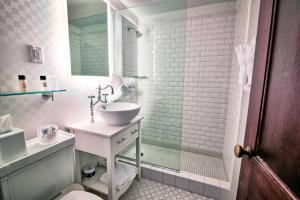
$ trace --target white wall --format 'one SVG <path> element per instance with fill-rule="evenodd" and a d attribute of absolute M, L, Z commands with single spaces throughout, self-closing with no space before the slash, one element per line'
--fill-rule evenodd
<path fill-rule="evenodd" d="M 244 91 L 242 86 L 238 82 L 239 66 L 237 62 L 236 54 L 234 53 L 233 55 L 231 71 L 230 90 L 228 109 L 227 122 L 224 145 L 223 156 L 226 171 L 230 181 L 231 181 L 231 189 L 236 192 L 237 190 L 241 159 L 234 158 L 233 151 L 234 145 L 237 144 L 243 145 L 244 141 L 245 132 L 248 109 L 250 91 Z M 237 5 L 236 22 L 234 38 L 234 46 L 241 44 L 246 41 L 250 41 L 256 36 L 258 19 L 260 0 L 238 0 Z"/>
<path fill-rule="evenodd" d="M 8 113 L 12 114 L 15 126 L 24 129 L 26 138 L 30 138 L 35 137 L 37 127 L 43 124 L 53 123 L 57 124 L 63 129 L 66 124 L 89 118 L 89 99 L 86 97 L 91 94 L 96 94 L 96 86 L 100 83 L 107 84 L 109 80 L 103 77 L 93 77 L 71 76 L 71 71 L 69 49 L 68 29 L 67 6 L 66 0 L 31 0 L 30 2 L 21 0 L 13 1 L 0 0 L 0 87 L 1 91 L 11 91 L 18 90 L 18 80 L 17 75 L 22 74 L 26 75 L 28 83 L 28 90 L 36 90 L 40 88 L 39 75 L 55 75 L 57 78 L 62 89 L 67 89 L 67 92 L 55 94 L 54 101 L 44 101 L 40 95 L 32 95 L 8 97 L 0 97 L 0 115 Z M 44 64 L 34 64 L 29 62 L 27 45 L 31 44 L 43 47 L 44 51 Z"/>

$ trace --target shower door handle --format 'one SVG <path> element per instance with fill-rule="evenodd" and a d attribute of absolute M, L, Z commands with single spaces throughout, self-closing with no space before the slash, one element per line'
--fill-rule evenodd
<path fill-rule="evenodd" d="M 241 145 L 235 145 L 234 148 L 234 155 L 238 158 L 240 158 L 245 155 L 249 158 L 251 158 L 253 154 L 253 151 L 252 151 L 250 146 L 246 146 L 244 149 Z"/>

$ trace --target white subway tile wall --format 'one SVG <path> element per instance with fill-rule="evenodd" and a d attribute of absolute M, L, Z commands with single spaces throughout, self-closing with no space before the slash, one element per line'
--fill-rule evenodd
<path fill-rule="evenodd" d="M 97 24 L 95 25 L 91 25 L 79 27 L 79 28 L 73 25 L 69 25 L 70 48 L 72 69 L 72 75 L 96 75 L 107 76 L 109 75 L 108 58 L 108 45 L 107 24 Z"/>
<path fill-rule="evenodd" d="M 137 29 L 135 30 L 139 29 L 132 23 L 124 17 L 122 17 L 122 56 L 123 54 L 122 61 L 122 73 L 123 77 L 129 77 L 136 76 L 138 71 L 137 66 L 138 59 L 137 58 L 138 54 L 137 49 L 138 51 L 138 38 L 137 38 L 135 33 L 133 30 L 129 31 L 128 28 L 131 27 Z"/>
<path fill-rule="evenodd" d="M 139 72 L 143 75 L 150 77 L 146 80 L 141 80 L 139 83 L 139 102 L 142 107 L 142 113 L 145 117 L 143 121 L 142 131 L 143 137 L 143 141 L 150 144 L 161 145 L 174 148 L 179 149 L 181 144 L 182 114 L 183 103 L 184 81 L 185 53 L 185 38 L 186 34 L 185 30 L 186 22 L 184 19 L 179 20 L 174 20 L 167 23 L 156 23 L 151 25 L 147 25 L 148 32 L 140 39 L 139 50 Z"/>
<path fill-rule="evenodd" d="M 90 75 L 109 76 L 108 57 L 108 41 L 107 24 L 105 23 L 103 24 L 99 24 L 82 27 L 80 30 L 80 39 L 81 55 L 82 75 Z"/>
<path fill-rule="evenodd" d="M 231 65 L 233 48 L 235 11 L 217 14 L 201 16 L 190 18 L 187 21 L 186 58 L 185 62 L 184 95 L 183 113 L 182 142 L 183 148 L 197 149 L 222 153 L 223 150 L 227 113 Z"/>
<path fill-rule="evenodd" d="M 149 25 L 145 25 L 150 32 L 144 35 L 139 44 L 139 71 L 149 76 L 150 80 L 141 81 L 138 89 L 142 92 L 139 97 L 139 102 L 142 106 L 142 111 L 145 116 L 142 130 L 144 142 L 151 144 L 161 145 L 178 148 L 182 143 L 182 148 L 186 150 L 195 151 L 216 152 L 219 156 L 223 150 L 227 113 L 229 91 L 231 64 L 233 49 L 235 10 L 214 14 L 208 14 L 190 17 L 182 16 L 182 19 L 171 20 Z"/>
<path fill-rule="evenodd" d="M 73 25 L 69 24 L 69 33 L 70 49 L 70 53 L 72 69 L 72 74 L 76 74 L 79 75 L 82 73 L 81 70 L 81 58 L 80 39 L 80 29 Z"/>

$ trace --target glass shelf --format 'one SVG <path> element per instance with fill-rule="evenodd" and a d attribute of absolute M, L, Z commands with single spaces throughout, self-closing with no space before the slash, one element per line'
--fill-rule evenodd
<path fill-rule="evenodd" d="M 35 91 L 19 92 L 0 92 L 0 96 L 10 96 L 23 95 L 38 94 L 46 94 L 60 92 L 64 92 L 67 90 L 49 90 L 45 91 Z"/>

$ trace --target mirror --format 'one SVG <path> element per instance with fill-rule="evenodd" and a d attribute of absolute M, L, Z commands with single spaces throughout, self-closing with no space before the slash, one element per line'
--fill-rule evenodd
<path fill-rule="evenodd" d="M 68 10 L 69 38 L 70 45 L 71 65 L 71 69 L 72 75 L 99 76 L 109 76 L 108 42 L 107 10 L 107 4 L 101 0 L 67 0 Z"/>

